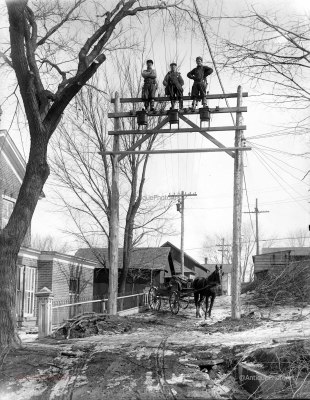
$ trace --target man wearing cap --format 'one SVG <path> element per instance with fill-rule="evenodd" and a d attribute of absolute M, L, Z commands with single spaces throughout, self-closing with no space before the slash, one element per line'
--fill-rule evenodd
<path fill-rule="evenodd" d="M 196 59 L 197 67 L 195 68 L 187 74 L 187 77 L 194 80 L 194 83 L 192 87 L 191 96 L 192 101 L 193 100 L 192 104 L 192 108 L 194 111 L 201 96 L 202 102 L 203 107 L 206 106 L 206 94 L 207 84 L 206 79 L 208 75 L 212 74 L 213 69 L 202 64 L 202 57 L 197 57 Z"/>
<path fill-rule="evenodd" d="M 144 100 L 144 105 L 146 110 L 148 110 L 150 105 L 150 111 L 154 111 L 154 103 L 155 95 L 157 88 L 157 77 L 155 69 L 151 68 L 153 67 L 153 61 L 151 60 L 147 60 L 147 69 L 142 71 L 142 76 L 144 79 L 144 84 L 142 88 L 142 97 Z"/>
<path fill-rule="evenodd" d="M 175 103 L 177 99 L 179 102 L 179 109 L 183 109 L 183 89 L 184 81 L 180 73 L 181 72 L 177 72 L 177 64 L 175 63 L 171 63 L 170 66 L 171 70 L 167 73 L 164 79 L 163 84 L 165 87 L 165 94 L 170 97 L 171 105 L 171 109 L 174 109 Z"/>

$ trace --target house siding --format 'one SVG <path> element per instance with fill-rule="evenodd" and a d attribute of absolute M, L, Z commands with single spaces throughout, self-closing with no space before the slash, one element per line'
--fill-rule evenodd
<path fill-rule="evenodd" d="M 15 173 L 13 172 L 12 168 L 0 152 L 0 172 L 1 170 L 0 177 L 0 226 L 2 226 L 2 219 L 3 197 L 4 195 L 9 197 L 15 200 L 17 199 L 21 184 Z M 23 241 L 22 246 L 30 247 L 31 243 L 31 229 L 29 228 Z"/>

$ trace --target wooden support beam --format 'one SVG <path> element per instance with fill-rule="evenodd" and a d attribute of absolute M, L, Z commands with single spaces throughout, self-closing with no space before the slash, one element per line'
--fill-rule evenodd
<path fill-rule="evenodd" d="M 129 147 L 127 151 L 131 151 L 138 147 L 149 138 L 153 135 L 152 130 L 150 130 L 149 133 L 145 134 L 143 137 L 138 140 L 130 147 Z M 167 117 L 162 121 L 155 127 L 154 126 L 154 130 L 157 130 L 164 126 L 168 121 L 168 119 Z M 126 155 L 120 155 L 119 157 L 119 161 L 123 159 Z M 141 131 L 139 132 L 143 132 L 145 131 Z"/>
<path fill-rule="evenodd" d="M 209 107 L 210 113 L 215 114 L 232 113 L 239 112 L 247 112 L 247 107 L 239 107 L 241 108 L 233 107 L 229 107 L 225 108 L 210 108 Z M 113 113 L 108 113 L 108 117 L 110 118 L 123 117 L 136 117 L 136 111 L 124 111 L 119 113 L 111 112 Z M 150 117 L 161 116 L 168 115 L 169 110 L 155 110 L 155 112 L 152 112 L 148 113 L 149 118 Z M 179 115 L 199 115 L 199 109 L 194 110 L 196 111 L 191 111 L 188 109 L 182 109 L 184 110 L 179 110 Z"/>
<path fill-rule="evenodd" d="M 231 296 L 231 315 L 232 319 L 241 319 L 241 278 L 240 274 L 241 258 L 241 230 L 242 210 L 243 188 L 243 152 L 238 150 L 235 152 L 234 165 L 234 181 L 233 204 L 233 230 L 232 253 L 232 261 Z M 241 147 L 243 135 L 242 130 L 236 130 L 235 135 L 235 147 Z M 239 85 L 238 90 L 237 106 L 240 107 L 242 104 L 242 89 Z M 242 113 L 237 113 L 236 118 L 236 125 L 240 127 L 243 121 L 242 117 Z"/>
<path fill-rule="evenodd" d="M 220 148 L 225 149 L 225 146 L 217 140 L 207 133 L 207 131 L 203 131 L 205 132 L 200 132 L 201 134 L 213 143 Z M 187 118 L 181 115 L 180 114 L 180 118 L 189 125 L 193 128 L 199 129 L 199 126 Z M 233 159 L 234 157 L 234 153 L 226 149 L 226 153 L 230 155 Z"/>
<path fill-rule="evenodd" d="M 110 266 L 109 271 L 108 304 L 108 313 L 111 315 L 116 315 L 117 313 L 118 276 L 118 265 L 119 243 L 119 156 L 116 154 L 119 149 L 119 136 L 115 135 L 113 139 L 113 148 L 114 154 L 112 157 L 112 166 L 111 189 L 111 203 L 109 227 L 109 262 Z M 115 95 L 117 101 L 115 103 L 115 112 L 119 112 L 120 106 L 118 92 L 116 92 Z M 120 119 L 115 117 L 114 124 L 114 129 L 117 131 L 120 127 Z"/>
<path fill-rule="evenodd" d="M 227 94 L 211 94 L 205 95 L 206 99 L 218 99 L 233 98 L 237 98 L 238 94 L 236 93 L 229 93 Z M 120 102 L 123 103 L 133 103 L 142 102 L 143 104 L 144 100 L 141 98 L 120 98 Z M 155 102 L 170 102 L 169 98 L 165 96 L 166 97 L 162 97 L 160 96 L 156 98 L 155 97 Z M 184 101 L 188 100 L 192 100 L 190 96 L 184 96 L 183 99 Z M 241 95 L 244 97 L 248 97 L 248 94 L 249 93 L 245 92 Z M 115 98 L 111 98 L 111 103 L 115 102 Z"/>
<path fill-rule="evenodd" d="M 118 135 L 139 134 L 143 134 L 143 133 L 147 134 L 151 132 L 156 133 L 184 133 L 212 131 L 214 132 L 227 131 L 246 130 L 246 126 L 223 126 L 221 127 L 211 127 L 205 128 L 207 127 L 201 128 L 189 128 L 167 129 L 153 129 L 152 131 L 146 130 L 126 130 L 112 131 L 108 131 L 109 136 L 110 135 Z"/>
<path fill-rule="evenodd" d="M 99 152 L 99 154 L 108 155 L 119 155 L 140 154 L 169 154 L 192 153 L 196 153 L 219 152 L 226 152 L 230 151 L 230 152 L 238 150 L 239 151 L 248 151 L 252 149 L 251 147 L 229 147 L 225 148 L 203 148 L 185 149 L 163 150 L 143 150 L 131 151 L 127 150 L 121 151 L 111 151 Z"/>

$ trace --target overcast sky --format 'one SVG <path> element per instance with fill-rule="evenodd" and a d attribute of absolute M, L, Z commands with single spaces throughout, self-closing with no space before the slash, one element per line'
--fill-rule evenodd
<path fill-rule="evenodd" d="M 244 195 L 243 204 L 244 211 L 253 210 L 257 197 L 260 210 L 268 210 L 269 214 L 261 214 L 259 220 L 262 239 L 289 237 L 290 233 L 298 229 L 307 229 L 309 222 L 309 179 L 302 180 L 309 168 L 309 159 L 294 155 L 309 151 L 309 136 L 300 136 L 288 135 L 284 136 L 266 135 L 272 132 L 278 132 L 292 123 L 296 117 L 295 111 L 281 110 L 262 103 L 251 83 L 236 76 L 221 74 L 226 93 L 236 92 L 238 85 L 242 85 L 243 91 L 248 92 L 250 97 L 243 99 L 243 105 L 248 106 L 248 112 L 244 114 L 244 124 L 248 127 L 244 133 L 253 150 L 245 154 L 245 176 L 247 191 Z M 151 157 L 145 195 L 165 195 L 182 191 L 198 193 L 196 197 L 186 199 L 185 240 L 185 251 L 200 261 L 209 254 L 203 252 L 202 245 L 206 235 L 225 235 L 232 231 L 233 177 L 233 159 L 224 153 L 206 153 L 204 154 L 155 155 Z M 149 56 L 154 59 L 156 69 L 161 82 L 171 61 L 177 61 L 180 65 L 180 70 L 184 78 L 189 70 L 195 66 L 194 58 L 198 55 L 203 56 L 205 62 L 212 67 L 206 45 L 192 35 L 176 38 L 171 34 L 163 32 L 161 27 L 151 24 L 148 36 L 153 39 L 149 46 Z M 230 16 L 237 15 L 253 5 L 258 10 L 279 11 L 282 15 L 309 14 L 310 6 L 308 0 L 279 0 L 247 1 L 241 0 L 205 1 L 199 0 L 198 4 L 204 14 L 216 16 Z M 50 232 L 61 239 L 60 231 L 66 223 L 63 216 L 50 212 L 52 207 L 50 202 L 54 197 L 49 181 L 44 190 L 47 197 L 39 203 L 33 219 L 33 232 L 45 234 Z M 179 134 L 165 142 L 163 149 L 203 147 L 213 147 L 202 135 L 194 133 Z M 234 145 L 234 132 L 224 132 L 213 135 L 228 147 Z M 230 34 L 228 21 L 222 20 L 213 24 L 213 29 L 218 30 L 220 34 Z M 217 78 L 214 73 L 209 82 L 209 93 L 222 93 Z M 210 125 L 232 125 L 231 117 L 227 114 L 225 118 L 214 116 Z M 174 208 L 170 215 L 174 219 L 175 229 L 180 232 L 180 215 Z M 163 237 L 162 242 L 169 240 L 179 247 L 180 235 L 172 237 Z M 23 153 L 20 138 L 17 132 L 12 131 L 12 135 Z M 9 120 L 4 114 L 1 129 L 8 129 Z M 225 106 L 224 101 L 211 101 L 208 106 Z M 192 82 L 185 78 L 185 94 L 189 91 Z M 2 81 L 1 96 L 10 89 Z M 250 223 L 249 214 L 243 214 L 244 223 Z M 231 107 L 236 104 L 236 99 L 229 99 Z M 192 117 L 192 121 L 199 123 L 198 118 Z M 233 33 L 242 36 L 242 31 Z M 217 46 L 213 49 L 216 57 Z M 253 225 L 255 219 L 251 213 Z"/>

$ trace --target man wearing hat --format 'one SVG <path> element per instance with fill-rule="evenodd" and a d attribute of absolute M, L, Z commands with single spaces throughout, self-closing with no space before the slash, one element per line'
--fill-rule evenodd
<path fill-rule="evenodd" d="M 150 111 L 154 111 L 154 103 L 155 95 L 157 88 L 157 77 L 155 69 L 151 68 L 153 67 L 153 61 L 151 60 L 147 60 L 146 65 L 147 63 L 147 69 L 142 71 L 142 76 L 144 79 L 144 84 L 142 88 L 142 97 L 144 100 L 145 109 L 148 110 L 150 105 Z"/>
<path fill-rule="evenodd" d="M 171 63 L 170 66 L 171 70 L 167 73 L 164 79 L 163 84 L 165 87 L 165 94 L 170 97 L 171 105 L 171 109 L 174 109 L 175 103 L 177 99 L 179 102 L 179 109 L 183 109 L 183 89 L 184 81 L 180 73 L 181 72 L 177 72 L 177 64 L 175 63 Z"/>
<path fill-rule="evenodd" d="M 208 75 L 212 74 L 213 69 L 202 64 L 202 57 L 197 57 L 196 59 L 197 67 L 195 68 L 187 74 L 187 77 L 194 80 L 194 83 L 192 87 L 191 96 L 192 101 L 193 100 L 192 104 L 192 108 L 194 111 L 200 98 L 202 98 L 202 103 L 203 107 L 206 106 L 206 94 L 207 84 L 206 79 Z"/>

